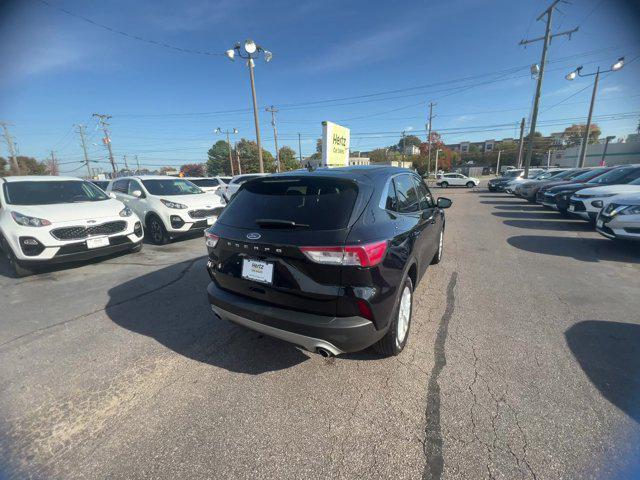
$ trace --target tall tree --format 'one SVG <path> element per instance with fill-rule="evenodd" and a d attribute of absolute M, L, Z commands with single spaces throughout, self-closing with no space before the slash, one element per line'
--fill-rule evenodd
<path fill-rule="evenodd" d="M 185 177 L 203 177 L 205 168 L 203 164 L 185 164 L 180 167 L 180 172 L 184 174 Z"/>
<path fill-rule="evenodd" d="M 312 154 L 309 158 L 314 161 L 320 161 L 322 158 L 322 140 L 323 139 L 319 138 L 316 141 L 316 152 Z"/>
<path fill-rule="evenodd" d="M 287 171 L 299 169 L 301 166 L 297 158 L 297 154 L 291 147 L 287 146 L 283 146 L 279 151 L 280 159 L 280 165 L 281 171 Z"/>
<path fill-rule="evenodd" d="M 4 176 L 8 175 L 7 166 L 8 163 L 6 159 L 2 157 L 0 157 L 0 176 Z"/>
<path fill-rule="evenodd" d="M 208 159 L 206 163 L 206 168 L 207 172 L 210 176 L 227 175 L 231 175 L 231 168 L 229 164 L 229 148 L 227 142 L 223 140 L 219 140 L 208 150 Z"/>
<path fill-rule="evenodd" d="M 417 136 L 413 135 L 406 135 L 403 140 L 402 136 L 397 145 L 396 149 L 401 152 L 405 149 L 405 145 L 408 146 L 413 146 L 420 147 L 420 146 L 422 142 Z"/>
<path fill-rule="evenodd" d="M 576 146 L 581 144 L 581 140 L 583 137 L 586 126 L 586 124 L 573 124 L 572 126 L 565 128 L 563 135 L 567 146 Z M 595 124 L 591 124 L 588 141 L 589 144 L 597 143 L 599 137 L 601 133 L 600 128 Z"/>
<path fill-rule="evenodd" d="M 261 170 L 259 169 L 258 148 L 256 142 L 247 140 L 243 138 L 237 144 L 237 152 L 241 160 L 242 168 L 242 173 L 257 173 Z M 262 151 L 263 161 L 265 172 L 275 172 L 275 164 L 273 155 L 269 152 L 263 149 Z"/>

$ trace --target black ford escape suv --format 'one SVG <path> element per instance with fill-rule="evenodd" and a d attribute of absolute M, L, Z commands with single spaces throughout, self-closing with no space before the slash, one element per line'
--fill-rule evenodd
<path fill-rule="evenodd" d="M 362 350 L 374 344 L 384 355 L 395 355 L 401 352 L 407 341 L 411 320 L 413 291 L 429 264 L 438 263 L 442 256 L 445 219 L 443 210 L 451 205 L 450 199 L 440 198 L 436 201 L 420 177 L 402 168 L 369 166 L 292 172 L 260 178 L 245 183 L 205 235 L 209 258 L 207 268 L 212 281 L 208 287 L 208 296 L 214 313 L 219 317 L 327 356 Z"/>

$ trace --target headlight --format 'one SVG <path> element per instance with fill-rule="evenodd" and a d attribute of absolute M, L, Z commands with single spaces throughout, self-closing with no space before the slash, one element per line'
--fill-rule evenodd
<path fill-rule="evenodd" d="M 169 201 L 164 199 L 160 199 L 160 200 L 166 207 L 174 209 L 186 209 L 189 208 L 185 205 L 180 203 Z"/>
<path fill-rule="evenodd" d="M 640 215 L 640 205 L 634 205 L 630 206 L 624 206 L 618 213 L 621 215 Z"/>
<path fill-rule="evenodd" d="M 591 205 L 596 208 L 602 208 L 603 206 L 603 201 L 601 200 L 595 200 L 591 202 Z"/>
<path fill-rule="evenodd" d="M 24 226 L 35 227 L 39 227 L 51 225 L 51 222 L 48 220 L 24 215 L 17 212 L 12 211 L 11 214 L 14 220 L 19 224 Z"/>
<path fill-rule="evenodd" d="M 128 217 L 132 216 L 133 212 L 129 207 L 125 206 L 125 208 L 120 211 L 119 214 L 122 217 Z"/>

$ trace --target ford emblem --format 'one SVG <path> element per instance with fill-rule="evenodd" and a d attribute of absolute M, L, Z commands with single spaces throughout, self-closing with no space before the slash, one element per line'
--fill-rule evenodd
<path fill-rule="evenodd" d="M 247 233 L 246 237 L 251 240 L 257 240 L 261 238 L 261 234 L 253 232 L 248 234 Z"/>
<path fill-rule="evenodd" d="M 87 224 L 92 224 L 96 223 L 96 220 L 89 220 L 88 219 Z"/>

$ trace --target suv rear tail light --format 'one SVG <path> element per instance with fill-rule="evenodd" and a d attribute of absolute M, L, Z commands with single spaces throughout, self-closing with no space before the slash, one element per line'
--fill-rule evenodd
<path fill-rule="evenodd" d="M 206 246 L 210 248 L 215 248 L 218 242 L 219 238 L 218 236 L 210 232 L 206 231 L 204 233 Z"/>
<path fill-rule="evenodd" d="M 387 246 L 387 241 L 383 241 L 363 245 L 343 246 L 345 247 L 322 246 L 300 247 L 300 250 L 311 260 L 317 263 L 332 265 L 355 266 L 368 267 L 377 265 L 381 262 L 386 252 Z"/>

